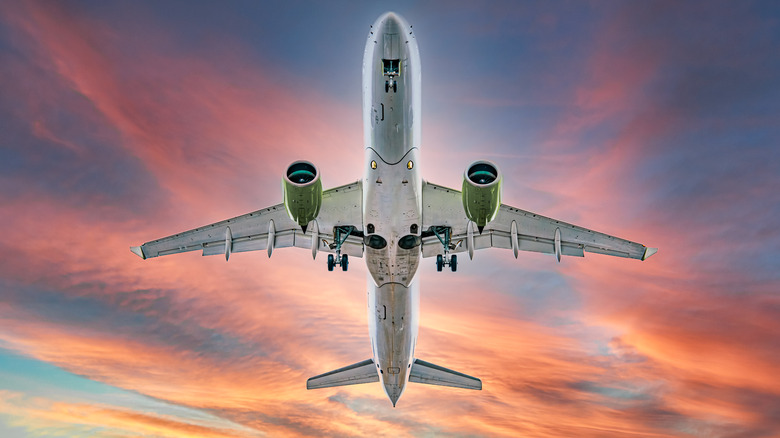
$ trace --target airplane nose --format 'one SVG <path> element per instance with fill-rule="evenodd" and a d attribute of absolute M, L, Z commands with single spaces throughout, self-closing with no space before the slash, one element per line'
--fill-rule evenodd
<path fill-rule="evenodd" d="M 399 60 L 405 58 L 404 54 L 408 48 L 403 44 L 406 25 L 404 20 L 398 15 L 392 12 L 385 12 L 377 21 L 373 27 L 376 34 L 377 50 L 373 51 L 375 59 L 390 60 Z M 386 67 L 391 70 L 399 68 L 391 65 Z"/>
<path fill-rule="evenodd" d="M 380 25 L 384 33 L 399 33 L 403 27 L 401 17 L 393 12 L 387 12 L 381 16 L 379 20 Z"/>

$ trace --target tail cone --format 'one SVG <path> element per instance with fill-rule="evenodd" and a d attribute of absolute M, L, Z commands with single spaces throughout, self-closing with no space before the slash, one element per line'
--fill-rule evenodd
<path fill-rule="evenodd" d="M 390 383 L 385 383 L 384 387 L 387 395 L 394 407 L 396 406 L 397 402 L 401 396 L 403 392 L 403 387 L 396 384 Z"/>

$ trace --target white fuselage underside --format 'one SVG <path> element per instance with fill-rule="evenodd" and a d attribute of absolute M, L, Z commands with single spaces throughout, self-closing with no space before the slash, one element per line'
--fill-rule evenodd
<path fill-rule="evenodd" d="M 422 182 L 419 171 L 421 88 L 420 58 L 417 44 L 410 27 L 402 18 L 392 13 L 381 15 L 371 28 L 364 54 L 363 67 L 363 108 L 365 155 L 365 176 L 363 182 L 363 229 L 368 241 L 365 257 L 368 269 L 368 323 L 374 358 L 380 380 L 393 405 L 403 392 L 408 379 L 418 332 L 419 298 L 419 281 L 415 276 L 422 256 L 418 238 L 422 231 Z"/>

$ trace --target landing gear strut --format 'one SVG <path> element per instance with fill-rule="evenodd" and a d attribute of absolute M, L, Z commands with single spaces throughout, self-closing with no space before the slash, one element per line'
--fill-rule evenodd
<path fill-rule="evenodd" d="M 335 257 L 333 253 L 328 255 L 328 270 L 333 271 L 335 266 L 341 266 L 342 271 L 347 271 L 349 262 L 347 254 L 341 254 L 341 248 L 343 244 L 349 236 L 356 228 L 353 226 L 338 226 L 334 228 L 334 242 L 328 245 L 330 249 L 335 251 Z"/>
<path fill-rule="evenodd" d="M 461 243 L 461 241 L 455 244 L 451 243 L 451 227 L 433 226 L 432 225 L 431 230 L 441 243 L 443 247 L 444 254 L 437 255 L 436 262 L 437 271 L 441 272 L 444 266 L 449 266 L 452 272 L 457 272 L 457 255 L 449 255 L 449 251 L 456 249 Z"/>

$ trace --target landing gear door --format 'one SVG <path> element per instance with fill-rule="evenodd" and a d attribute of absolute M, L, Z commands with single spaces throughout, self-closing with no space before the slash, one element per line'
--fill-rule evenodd
<path fill-rule="evenodd" d="M 399 34 L 395 33 L 396 34 L 385 33 L 383 40 L 383 59 L 399 59 L 400 55 Z"/>

